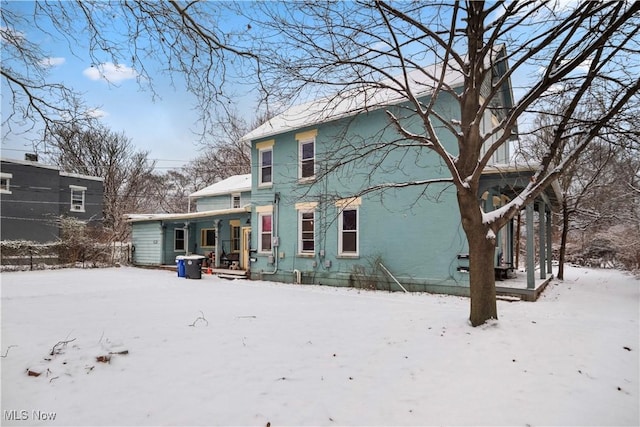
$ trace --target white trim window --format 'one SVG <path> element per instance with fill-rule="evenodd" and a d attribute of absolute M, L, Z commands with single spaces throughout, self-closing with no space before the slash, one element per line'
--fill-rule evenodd
<path fill-rule="evenodd" d="M 298 176 L 300 180 L 313 180 L 315 177 L 315 138 L 304 140 L 299 141 L 299 172 Z"/>
<path fill-rule="evenodd" d="M 309 255 L 315 253 L 315 210 L 298 210 L 298 246 L 300 254 Z"/>
<path fill-rule="evenodd" d="M 259 241 L 258 243 L 259 247 L 258 251 L 261 253 L 272 253 L 272 246 L 273 218 L 272 213 L 258 213 Z"/>
<path fill-rule="evenodd" d="M 11 186 L 10 182 L 13 177 L 12 173 L 8 173 L 0 172 L 0 193 L 3 194 L 12 194 L 11 190 Z"/>
<path fill-rule="evenodd" d="M 70 210 L 74 212 L 85 212 L 85 195 L 87 187 L 78 186 L 70 185 Z"/>
<path fill-rule="evenodd" d="M 174 231 L 174 251 L 178 252 L 181 251 L 185 251 L 185 230 L 182 228 L 176 228 Z"/>
<path fill-rule="evenodd" d="M 273 151 L 271 147 L 268 148 L 260 149 L 258 153 L 259 153 L 259 179 L 258 186 L 267 186 L 272 184 L 273 166 Z"/>
<path fill-rule="evenodd" d="M 241 207 L 241 195 L 238 193 L 236 193 L 231 195 L 231 208 L 236 209 Z"/>
<path fill-rule="evenodd" d="M 341 256 L 359 256 L 359 207 L 346 207 L 340 212 L 338 220 L 338 228 L 339 232 L 338 241 L 338 254 Z"/>
<path fill-rule="evenodd" d="M 212 228 L 201 229 L 201 237 L 200 246 L 209 248 L 210 247 L 214 247 L 215 245 L 215 230 L 216 229 Z"/>

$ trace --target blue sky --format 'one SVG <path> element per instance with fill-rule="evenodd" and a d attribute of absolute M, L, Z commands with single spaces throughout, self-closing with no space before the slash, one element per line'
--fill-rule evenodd
<path fill-rule="evenodd" d="M 181 81 L 175 80 L 173 88 L 168 77 L 160 74 L 153 75 L 153 84 L 158 96 L 154 98 L 151 92 L 136 81 L 136 71 L 131 68 L 131 64 L 121 63 L 117 66 L 111 63 L 92 64 L 88 56 L 86 46 L 75 46 L 72 52 L 66 40 L 46 34 L 34 26 L 20 29 L 29 40 L 38 44 L 49 56 L 50 71 L 48 82 L 61 82 L 82 94 L 87 106 L 92 109 L 105 125 L 115 132 L 124 132 L 138 150 L 150 150 L 149 158 L 157 160 L 157 167 L 162 170 L 178 167 L 195 157 L 200 149 L 199 136 L 194 134 L 198 114 L 193 111 L 194 97 L 180 87 Z M 24 159 L 24 152 L 32 152 L 30 140 L 38 135 L 33 132 L 28 134 L 8 133 L 2 128 L 2 157 Z M 31 13 L 33 6 L 31 2 L 3 2 L 2 8 L 11 7 Z M 2 95 L 2 110 L 6 112 L 11 108 L 9 96 Z M 2 79 L 2 93 L 7 95 L 6 80 Z"/>

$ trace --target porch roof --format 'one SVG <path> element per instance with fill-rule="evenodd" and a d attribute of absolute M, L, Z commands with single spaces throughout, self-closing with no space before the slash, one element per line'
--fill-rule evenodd
<path fill-rule="evenodd" d="M 499 187 L 504 194 L 512 198 L 518 194 L 528 185 L 531 178 L 535 173 L 539 165 L 535 164 L 524 164 L 512 163 L 510 164 L 499 164 L 487 166 L 483 172 L 481 177 L 480 194 L 492 187 Z M 558 181 L 554 180 L 548 188 L 544 190 L 543 195 L 548 200 L 551 205 L 552 209 L 559 209 L 562 201 L 562 193 Z"/>
<path fill-rule="evenodd" d="M 127 222 L 142 222 L 149 221 L 172 220 L 184 220 L 218 216 L 234 214 L 243 214 L 251 211 L 251 205 L 247 205 L 240 208 L 235 208 L 216 210 L 203 211 L 187 213 L 169 213 L 147 214 L 128 214 L 124 215 Z"/>

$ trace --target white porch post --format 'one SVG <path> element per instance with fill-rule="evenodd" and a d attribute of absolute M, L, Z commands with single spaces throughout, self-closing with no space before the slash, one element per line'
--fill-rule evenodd
<path fill-rule="evenodd" d="M 547 210 L 546 213 L 547 219 L 546 223 L 547 227 L 546 231 L 547 233 L 547 271 L 550 275 L 553 272 L 552 267 L 552 215 L 550 210 Z"/>
<path fill-rule="evenodd" d="M 214 230 L 215 238 L 214 236 L 215 241 L 214 245 L 213 268 L 219 268 L 220 266 L 220 251 L 219 247 L 220 241 L 219 235 L 220 223 L 221 219 L 218 219 L 214 220 Z"/>
<path fill-rule="evenodd" d="M 535 289 L 535 265 L 534 238 L 535 240 L 534 231 L 534 223 L 533 219 L 534 213 L 534 208 L 533 202 L 526 206 L 526 261 L 527 283 L 527 289 Z"/>
<path fill-rule="evenodd" d="M 546 209 L 544 200 L 538 203 L 539 231 L 539 259 L 540 275 L 540 279 L 546 279 L 546 260 L 547 256 L 546 252 L 547 248 L 546 239 L 547 234 L 546 225 Z"/>

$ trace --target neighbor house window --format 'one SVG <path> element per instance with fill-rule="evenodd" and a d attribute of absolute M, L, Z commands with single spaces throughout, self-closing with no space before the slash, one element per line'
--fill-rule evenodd
<path fill-rule="evenodd" d="M 0 193 L 5 194 L 11 194 L 10 186 L 10 182 L 12 178 L 12 174 L 10 173 L 6 173 L 0 172 Z"/>
<path fill-rule="evenodd" d="M 71 198 L 71 205 L 70 210 L 76 212 L 85 212 L 85 195 L 87 188 L 78 186 L 71 185 L 70 187 L 71 195 L 70 200 Z"/>
<path fill-rule="evenodd" d="M 359 212 L 358 208 L 346 208 L 340 212 L 338 224 L 339 230 L 339 255 L 352 256 L 357 256 L 359 251 Z"/>
<path fill-rule="evenodd" d="M 181 228 L 179 228 L 174 230 L 174 250 L 177 251 L 184 251 L 185 249 L 185 230 Z"/>
<path fill-rule="evenodd" d="M 299 211 L 299 251 L 303 254 L 313 254 L 315 251 L 315 216 L 314 211 Z"/>
<path fill-rule="evenodd" d="M 211 247 L 215 246 L 215 229 L 202 229 L 201 232 L 200 246 L 203 247 Z"/>
<path fill-rule="evenodd" d="M 231 197 L 231 207 L 235 209 L 240 208 L 241 206 L 241 201 L 240 194 L 233 194 Z"/>
<path fill-rule="evenodd" d="M 265 253 L 271 252 L 272 248 L 272 213 L 265 213 L 263 214 L 259 214 L 259 251 Z"/>
<path fill-rule="evenodd" d="M 271 148 L 259 150 L 259 165 L 260 163 L 259 172 L 259 185 L 267 185 L 272 183 L 273 161 L 272 154 L 273 152 Z"/>

